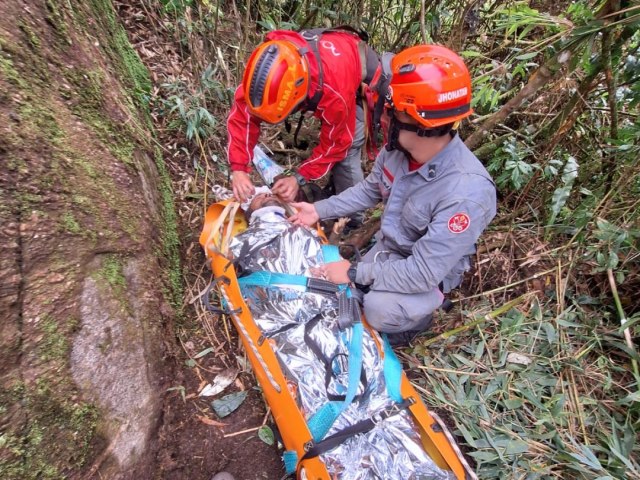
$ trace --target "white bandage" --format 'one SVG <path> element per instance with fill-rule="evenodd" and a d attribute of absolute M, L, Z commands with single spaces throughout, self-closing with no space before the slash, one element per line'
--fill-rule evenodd
<path fill-rule="evenodd" d="M 241 208 L 245 211 L 248 209 L 252 201 L 256 196 L 260 194 L 271 193 L 271 191 L 269 187 L 265 186 L 255 187 L 255 193 L 245 202 L 241 204 Z"/>

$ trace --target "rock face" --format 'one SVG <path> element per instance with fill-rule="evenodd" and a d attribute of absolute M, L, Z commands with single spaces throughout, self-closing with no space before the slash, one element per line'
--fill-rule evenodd
<path fill-rule="evenodd" d="M 166 280 L 179 277 L 175 223 L 169 183 L 144 107 L 144 97 L 150 88 L 145 69 L 128 43 L 109 0 L 77 2 L 3 0 L 0 9 L 0 479 L 59 478 L 148 478 L 153 470 L 154 439 L 161 412 L 161 398 L 168 380 L 162 379 L 163 332 L 172 315 L 171 300 L 180 286 Z"/>

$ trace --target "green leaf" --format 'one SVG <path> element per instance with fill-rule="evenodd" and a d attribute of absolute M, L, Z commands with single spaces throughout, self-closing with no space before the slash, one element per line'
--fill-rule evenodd
<path fill-rule="evenodd" d="M 516 60 L 528 60 L 533 58 L 537 56 L 538 54 L 538 52 L 529 52 L 531 53 L 526 53 L 515 57 Z"/>
<path fill-rule="evenodd" d="M 510 410 L 514 410 L 520 408 L 524 403 L 523 399 L 515 398 L 514 399 L 510 399 L 504 400 L 504 404 L 506 408 Z"/>
<path fill-rule="evenodd" d="M 583 464 L 596 471 L 599 471 L 603 470 L 602 466 L 597 458 L 591 450 L 587 446 L 583 445 L 579 445 L 580 450 L 582 454 L 576 453 L 569 453 L 569 455 L 577 460 Z"/>
<path fill-rule="evenodd" d="M 640 402 L 640 392 L 636 391 L 617 401 L 616 404 L 622 406 L 627 405 L 631 405 L 634 403 Z"/>
<path fill-rule="evenodd" d="M 271 428 L 269 426 L 265 425 L 258 430 L 258 436 L 265 444 L 270 445 L 274 445 L 275 441 L 275 437 L 273 432 Z"/>
<path fill-rule="evenodd" d="M 507 444 L 505 455 L 515 455 L 524 453 L 528 452 L 529 448 L 528 444 L 521 440 L 510 440 Z"/>
<path fill-rule="evenodd" d="M 221 418 L 223 418 L 229 415 L 239 408 L 246 398 L 248 394 L 248 391 L 240 391 L 225 396 L 220 399 L 214 400 L 211 405 L 216 414 Z"/>
<path fill-rule="evenodd" d="M 541 324 L 542 328 L 545 332 L 546 337 L 549 344 L 554 344 L 557 339 L 557 333 L 555 327 L 550 323 L 548 322 L 544 322 Z"/>
<path fill-rule="evenodd" d="M 200 358 L 209 353 L 214 351 L 214 347 L 210 347 L 203 350 L 194 356 L 193 358 L 196 359 Z"/>
<path fill-rule="evenodd" d="M 485 451 L 477 451 L 475 452 L 469 452 L 468 454 L 480 462 L 487 463 L 494 462 L 500 458 L 495 452 Z"/>
<path fill-rule="evenodd" d="M 577 178 L 578 174 L 579 166 L 576 160 L 573 156 L 569 156 L 563 170 L 562 177 L 562 181 L 567 185 L 572 184 L 575 179 Z"/>

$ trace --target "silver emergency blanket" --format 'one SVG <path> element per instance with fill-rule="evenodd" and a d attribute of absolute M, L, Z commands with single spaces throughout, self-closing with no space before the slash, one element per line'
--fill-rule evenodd
<path fill-rule="evenodd" d="M 282 369 L 291 389 L 296 392 L 297 402 L 307 421 L 324 405 L 329 401 L 328 392 L 343 396 L 348 384 L 348 346 L 354 330 L 350 327 L 341 331 L 337 324 L 338 303 L 335 295 L 317 294 L 289 285 L 255 286 L 243 286 L 243 294 L 255 321 L 266 337 L 271 339 Z M 367 479 L 442 480 L 455 478 L 454 473 L 438 468 L 422 447 L 419 433 L 407 409 L 380 421 L 371 431 L 350 437 L 342 444 L 320 455 L 332 478 L 363 480 Z M 268 207 L 262 216 L 260 210 L 253 215 L 250 227 L 232 240 L 231 248 L 242 275 L 257 271 L 264 271 L 313 276 L 311 269 L 323 263 L 322 243 L 313 231 L 288 223 L 277 207 Z M 362 343 L 362 353 L 365 382 L 361 379 L 355 400 L 341 413 L 328 432 L 328 436 L 360 421 L 373 418 L 379 413 L 395 404 L 386 391 L 382 360 L 372 337 L 365 328 Z M 326 364 L 310 349 L 310 341 L 321 350 L 325 359 L 331 359 L 331 379 L 326 386 Z"/>

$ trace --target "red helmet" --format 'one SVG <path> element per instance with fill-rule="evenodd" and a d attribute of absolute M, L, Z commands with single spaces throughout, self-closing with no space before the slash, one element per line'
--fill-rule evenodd
<path fill-rule="evenodd" d="M 405 112 L 426 128 L 433 128 L 455 122 L 471 115 L 471 82 L 469 72 L 462 59 L 457 54 L 445 47 L 434 45 L 419 45 L 403 50 L 392 59 L 392 77 L 387 95 L 387 102 L 397 111 Z"/>
<path fill-rule="evenodd" d="M 286 40 L 273 40 L 265 42 L 256 48 L 249 59 L 244 72 L 243 85 L 245 100 L 251 114 L 269 123 L 278 123 L 284 120 L 307 97 L 310 79 L 308 63 L 295 44 Z"/>

